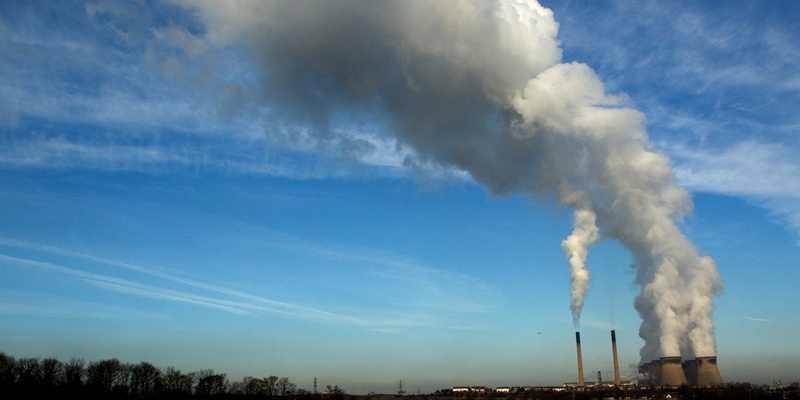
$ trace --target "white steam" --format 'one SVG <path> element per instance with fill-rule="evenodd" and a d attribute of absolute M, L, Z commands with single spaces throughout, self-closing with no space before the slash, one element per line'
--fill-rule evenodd
<path fill-rule="evenodd" d="M 558 26 L 551 11 L 534 2 L 509 0 L 497 2 L 424 0 L 420 1 L 237 1 L 207 0 L 188 3 L 206 23 L 208 45 L 249 47 L 260 64 L 264 82 L 258 104 L 269 113 L 265 121 L 267 135 L 274 141 L 292 141 L 300 131 L 305 141 L 312 137 L 318 148 L 345 147 L 340 154 L 364 154 L 371 143 L 341 137 L 342 127 L 362 123 L 383 128 L 376 135 L 392 134 L 400 144 L 415 150 L 406 163 L 432 163 L 460 168 L 495 194 L 525 193 L 532 198 L 552 196 L 565 206 L 575 208 L 575 230 L 564 243 L 573 274 L 572 309 L 577 319 L 588 287 L 587 248 L 600 235 L 620 241 L 633 255 L 641 292 L 634 303 L 643 320 L 639 334 L 646 341 L 640 355 L 645 362 L 664 355 L 707 356 L 716 354 L 712 320 L 713 298 L 722 288 L 713 259 L 701 257 L 680 231 L 677 223 L 693 208 L 688 193 L 676 186 L 668 158 L 653 149 L 644 129 L 645 117 L 638 111 L 624 107 L 626 97 L 609 95 L 592 69 L 581 63 L 563 63 L 557 37 Z"/>
<path fill-rule="evenodd" d="M 595 214 L 591 210 L 581 209 L 577 209 L 574 213 L 574 229 L 571 235 L 562 242 L 562 247 L 566 253 L 570 264 L 571 289 L 570 306 L 573 316 L 573 324 L 579 328 L 580 316 L 589 287 L 590 274 L 586 264 L 586 260 L 588 253 L 588 247 L 599 238 L 599 230 L 595 224 L 596 218 Z"/>

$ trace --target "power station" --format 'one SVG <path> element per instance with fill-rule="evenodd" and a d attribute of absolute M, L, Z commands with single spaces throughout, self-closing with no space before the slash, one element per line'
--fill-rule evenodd
<path fill-rule="evenodd" d="M 638 371 L 641 376 L 638 384 L 644 384 L 658 386 L 675 386 L 688 385 L 700 387 L 721 386 L 723 382 L 717 366 L 717 356 L 705 356 L 683 361 L 680 356 L 667 356 L 640 365 Z M 618 386 L 623 384 L 620 378 L 619 365 L 615 330 L 611 330 L 611 338 L 614 375 L 613 385 Z M 578 376 L 577 386 L 585 386 L 581 347 L 580 333 L 576 331 L 576 341 Z M 598 370 L 598 381 L 600 375 Z M 604 384 L 602 381 L 597 384 Z"/>

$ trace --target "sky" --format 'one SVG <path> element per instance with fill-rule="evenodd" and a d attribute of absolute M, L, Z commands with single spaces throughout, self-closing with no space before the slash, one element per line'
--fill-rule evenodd
<path fill-rule="evenodd" d="M 615 329 L 623 377 L 634 378 L 646 340 L 640 336 L 640 280 L 646 259 L 618 227 L 604 202 L 606 176 L 590 168 L 573 171 L 567 165 L 616 159 L 616 147 L 597 147 L 589 136 L 559 142 L 557 132 L 585 129 L 578 118 L 559 109 L 607 112 L 629 118 L 632 141 L 657 158 L 652 183 L 680 218 L 669 215 L 702 260 L 713 260 L 719 279 L 706 295 L 713 300 L 713 333 L 720 372 L 725 382 L 786 383 L 800 380 L 797 268 L 800 264 L 800 111 L 800 2 L 790 1 L 669 2 L 645 1 L 506 3 L 406 2 L 285 3 L 196 1 L 2 2 L 0 10 L 0 236 L 0 351 L 15 357 L 117 359 L 191 371 L 211 368 L 236 381 L 245 376 L 286 376 L 303 388 L 336 384 L 350 393 L 395 392 L 401 379 L 407 392 L 427 392 L 459 385 L 556 385 L 577 380 L 574 331 L 581 331 L 584 370 L 612 377 L 610 330 Z M 571 263 L 562 242 L 574 233 L 573 209 L 595 211 L 599 236 L 587 242 L 588 285 L 575 323 Z M 549 184 L 549 172 L 586 186 L 591 207 Z M 495 23 L 528 8 L 535 10 L 535 24 Z M 578 83 L 545 95 L 554 78 Z M 541 137 L 557 141 L 553 147 L 531 145 Z"/>

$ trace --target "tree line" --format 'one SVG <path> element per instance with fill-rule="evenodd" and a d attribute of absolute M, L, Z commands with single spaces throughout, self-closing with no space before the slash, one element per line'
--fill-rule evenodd
<path fill-rule="evenodd" d="M 5 399 L 63 395 L 73 397 L 103 399 L 183 399 L 219 397 L 244 398 L 255 400 L 284 400 L 288 398 L 312 397 L 312 393 L 299 388 L 286 377 L 270 376 L 260 378 L 248 376 L 236 381 L 230 381 L 224 373 L 217 373 L 212 368 L 189 372 L 183 372 L 173 367 L 159 368 L 148 362 L 143 362 L 136 364 L 124 363 L 115 358 L 87 363 L 83 358 L 73 358 L 66 362 L 53 358 L 15 358 L 0 351 L 0 398 Z M 340 399 L 345 393 L 336 386 L 327 386 L 326 394 Z"/>

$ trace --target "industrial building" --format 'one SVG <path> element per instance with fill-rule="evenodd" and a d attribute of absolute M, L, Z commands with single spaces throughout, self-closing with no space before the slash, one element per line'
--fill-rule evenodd
<path fill-rule="evenodd" d="M 643 364 L 638 367 L 639 377 L 638 382 L 627 380 L 621 380 L 615 330 L 611 330 L 611 348 L 613 364 L 613 380 L 603 381 L 599 370 L 595 379 L 587 380 L 584 374 L 580 332 L 575 333 L 577 357 L 577 366 L 578 378 L 577 382 L 568 382 L 559 387 L 555 386 L 521 386 L 499 387 L 494 390 L 484 386 L 458 386 L 451 389 L 443 389 L 443 392 L 481 394 L 489 393 L 512 394 L 521 391 L 529 392 L 534 391 L 586 390 L 606 387 L 631 388 L 640 385 L 663 387 L 673 387 L 685 385 L 697 387 L 707 387 L 722 386 L 723 382 L 717 366 L 717 356 L 698 357 L 683 361 L 680 356 L 664 357 Z"/>

